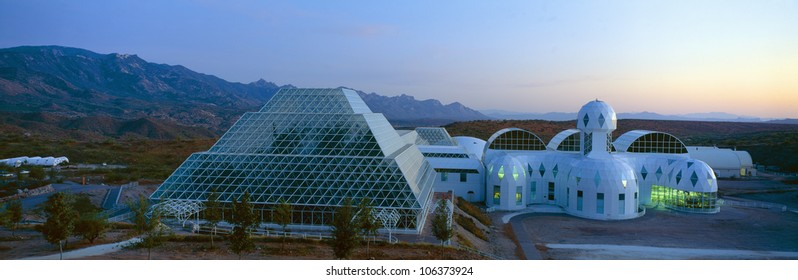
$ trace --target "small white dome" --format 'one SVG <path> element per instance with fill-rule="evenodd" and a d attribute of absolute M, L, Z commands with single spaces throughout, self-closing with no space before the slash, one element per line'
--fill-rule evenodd
<path fill-rule="evenodd" d="M 617 118 L 616 113 L 612 107 L 603 101 L 595 100 L 584 105 L 579 111 L 577 117 L 577 128 L 584 131 L 599 130 L 611 131 L 617 129 Z"/>
<path fill-rule="evenodd" d="M 711 167 L 702 161 L 693 159 L 684 159 L 672 163 L 667 174 L 670 182 L 670 185 L 677 189 L 688 191 L 703 192 L 717 192 L 717 180 Z"/>
<path fill-rule="evenodd" d="M 588 158 L 575 162 L 572 166 L 572 171 L 568 179 L 569 185 L 573 185 L 579 187 L 595 188 L 599 192 L 611 194 L 625 193 L 628 190 L 637 191 L 638 187 L 637 178 L 632 168 L 626 163 L 622 161 L 614 159 L 595 159 Z"/>
<path fill-rule="evenodd" d="M 494 158 L 487 166 L 488 174 L 488 182 L 494 184 L 499 184 L 501 181 L 508 180 L 519 183 L 525 182 L 527 176 L 525 167 L 519 160 L 512 156 L 506 155 L 504 156 Z"/>
<path fill-rule="evenodd" d="M 463 147 L 468 153 L 476 155 L 477 158 L 482 158 L 484 148 L 486 144 L 486 141 L 478 138 L 466 136 L 458 136 L 453 138 L 459 146 Z"/>

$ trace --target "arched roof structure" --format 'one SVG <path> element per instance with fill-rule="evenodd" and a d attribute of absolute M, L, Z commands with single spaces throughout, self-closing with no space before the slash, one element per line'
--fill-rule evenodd
<path fill-rule="evenodd" d="M 688 152 L 686 147 L 681 140 L 670 134 L 656 131 L 640 130 L 632 130 L 618 137 L 613 143 L 614 147 L 619 151 L 634 153 L 656 153 L 679 154 L 684 154 Z"/>
<path fill-rule="evenodd" d="M 546 147 L 550 150 L 564 151 L 569 152 L 580 151 L 580 130 L 576 129 L 569 129 L 561 132 L 554 136 Z"/>
<path fill-rule="evenodd" d="M 536 135 L 529 131 L 518 128 L 505 128 L 494 133 L 487 141 L 483 153 L 484 156 L 488 150 L 509 150 L 532 151 L 546 151 L 546 144 Z"/>

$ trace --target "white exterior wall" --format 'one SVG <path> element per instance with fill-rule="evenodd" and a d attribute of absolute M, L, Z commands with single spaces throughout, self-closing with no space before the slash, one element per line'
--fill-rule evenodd
<path fill-rule="evenodd" d="M 490 163 L 488 168 L 493 170 L 488 173 L 485 186 L 486 204 L 488 207 L 492 207 L 498 210 L 520 210 L 526 208 L 528 194 L 529 190 L 527 186 L 527 173 L 524 166 L 518 160 L 509 155 L 497 158 Z M 494 198 L 494 187 L 499 185 L 499 203 L 496 204 Z M 520 204 L 516 202 L 517 187 L 521 187 L 521 199 Z M 503 176 L 499 176 L 501 171 L 503 171 Z M 518 176 L 514 178 L 514 171 Z"/>
<path fill-rule="evenodd" d="M 454 194 L 472 202 L 480 202 L 485 201 L 484 174 L 484 170 L 480 174 L 466 173 L 467 181 L 465 182 L 460 182 L 460 173 L 448 173 L 447 181 L 442 181 L 441 171 L 437 173 L 433 187 L 435 192 L 447 192 L 451 190 Z M 473 191 L 473 195 L 469 193 Z"/>

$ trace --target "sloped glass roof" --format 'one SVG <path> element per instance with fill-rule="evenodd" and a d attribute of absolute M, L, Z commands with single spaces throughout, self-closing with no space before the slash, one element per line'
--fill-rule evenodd
<path fill-rule="evenodd" d="M 419 127 L 415 129 L 419 136 L 416 142 L 417 145 L 424 145 L 447 146 L 456 146 L 457 144 L 449 135 L 445 128 L 439 127 Z"/>
<path fill-rule="evenodd" d="M 150 197 L 156 200 L 206 200 L 209 191 L 215 188 L 220 195 L 219 200 L 227 204 L 238 199 L 245 192 L 250 193 L 252 202 L 264 209 L 269 209 L 283 200 L 307 212 L 302 214 L 316 217 L 303 220 L 305 224 L 316 225 L 330 224 L 331 212 L 347 198 L 357 201 L 369 197 L 377 208 L 401 209 L 399 227 L 414 230 L 423 226 L 423 218 L 431 194 L 434 172 L 415 145 L 405 143 L 381 114 L 372 113 L 355 92 L 347 89 L 289 89 L 280 91 L 258 112 L 246 113 L 208 151 L 192 154 Z"/>

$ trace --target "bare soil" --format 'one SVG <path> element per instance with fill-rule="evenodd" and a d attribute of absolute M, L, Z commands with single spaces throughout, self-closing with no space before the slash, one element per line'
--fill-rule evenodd
<path fill-rule="evenodd" d="M 391 244 L 383 242 L 370 244 L 368 251 L 365 244 L 357 248 L 350 259 L 405 260 L 444 260 L 483 259 L 479 256 L 470 252 L 429 244 L 409 244 L 405 243 Z M 330 246 L 322 241 L 294 239 L 287 239 L 284 245 L 280 238 L 258 238 L 256 242 L 256 247 L 253 251 L 242 254 L 241 259 L 254 260 L 325 260 L 336 259 Z M 221 238 L 217 238 L 213 247 L 209 242 L 168 242 L 152 250 L 151 259 L 170 260 L 232 260 L 239 259 L 239 256 L 230 251 L 226 242 Z M 100 256 L 89 257 L 85 259 L 115 260 L 147 259 L 147 248 L 128 248 L 123 250 Z"/>
<path fill-rule="evenodd" d="M 643 246 L 659 248 L 676 248 L 798 252 L 798 237 L 794 234 L 798 228 L 798 214 L 792 211 L 798 204 L 798 197 L 794 185 L 784 184 L 782 178 L 765 174 L 759 177 L 740 180 L 719 180 L 719 191 L 721 198 L 730 199 L 742 198 L 788 205 L 788 211 L 779 211 L 757 208 L 748 208 L 732 206 L 722 206 L 720 212 L 715 214 L 696 214 L 679 212 L 662 208 L 649 208 L 644 216 L 636 219 L 620 221 L 601 221 L 584 219 L 563 214 L 527 214 L 513 219 L 521 219 L 522 229 L 515 229 L 519 239 L 531 239 L 544 259 L 616 258 L 625 259 L 660 259 L 653 250 L 649 256 L 643 253 L 611 255 L 607 254 L 596 256 L 579 249 L 555 249 L 545 246 L 549 244 L 586 244 Z M 699 256 L 695 258 L 715 258 L 711 255 L 706 256 Z"/>
<path fill-rule="evenodd" d="M 0 259 L 19 259 L 29 257 L 55 254 L 59 253 L 59 247 L 55 244 L 50 244 L 45 240 L 40 232 L 34 230 L 32 226 L 23 226 L 23 228 L 16 230 L 13 237 L 10 231 L 4 228 L 0 230 Z M 122 229 L 117 229 L 106 232 L 104 238 L 98 239 L 93 244 L 76 237 L 69 238 L 64 251 L 68 251 L 101 244 L 114 243 L 129 239 L 133 236 L 132 230 Z"/>

